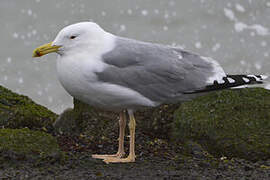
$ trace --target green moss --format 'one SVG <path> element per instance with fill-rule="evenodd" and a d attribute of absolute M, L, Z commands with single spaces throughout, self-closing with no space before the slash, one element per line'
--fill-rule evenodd
<path fill-rule="evenodd" d="M 170 135 L 171 129 L 171 123 L 173 122 L 174 118 L 174 112 L 179 108 L 180 104 L 171 104 L 167 105 L 163 105 L 153 108 L 148 108 L 136 111 L 135 115 L 137 124 L 137 126 L 136 130 L 142 131 L 144 133 L 151 137 L 156 138 L 168 139 Z"/>
<path fill-rule="evenodd" d="M 0 86 L 0 126 L 7 128 L 22 128 L 27 127 L 32 129 L 51 128 L 52 124 L 55 120 L 57 116 L 57 115 L 50 111 L 46 108 L 35 103 L 32 100 L 25 96 L 19 95 L 5 88 Z"/>
<path fill-rule="evenodd" d="M 113 112 L 107 111 L 93 107 L 82 102 L 78 100 L 74 99 L 74 109 L 68 109 L 62 113 L 56 121 L 54 125 L 55 129 L 59 132 L 65 134 L 77 134 L 82 133 L 90 136 L 94 139 L 100 140 L 118 138 L 118 128 L 119 112 Z M 148 108 L 136 111 L 135 115 L 136 117 L 136 135 L 141 133 L 146 134 L 150 137 L 167 139 L 170 131 L 174 116 L 173 114 L 175 110 L 179 108 L 179 104 L 174 104 L 170 105 L 164 105 L 154 108 Z M 129 120 L 127 118 L 127 125 Z M 128 128 L 126 132 L 128 133 Z"/>
<path fill-rule="evenodd" d="M 260 168 L 270 170 L 270 166 L 262 165 L 261 164 Z"/>
<path fill-rule="evenodd" d="M 266 159 L 270 158 L 270 91 L 260 88 L 253 88 L 251 89 L 228 90 L 211 93 L 205 96 L 200 97 L 190 102 L 183 103 L 175 115 L 175 120 L 173 124 L 173 138 L 178 141 L 185 141 L 189 138 L 198 142 L 207 150 L 211 153 L 217 156 L 238 157 L 253 160 Z"/>
<path fill-rule="evenodd" d="M 33 131 L 25 128 L 23 129 L 0 129 L 0 163 L 1 161 L 5 162 L 7 160 L 25 160 L 29 161 L 44 160 L 58 160 L 63 157 L 55 138 L 48 134 L 40 131 Z"/>
<path fill-rule="evenodd" d="M 74 112 L 76 119 L 77 126 L 78 126 L 81 131 L 82 132 L 88 136 L 93 140 L 103 141 L 106 140 L 111 140 L 116 137 L 114 137 L 115 131 L 117 135 L 118 131 L 118 113 L 111 112 L 96 108 L 90 106 L 86 104 L 75 99 L 74 100 Z"/>
<path fill-rule="evenodd" d="M 56 120 L 54 124 L 54 130 L 60 134 L 64 134 L 69 135 L 79 134 L 81 130 L 79 127 L 79 125 L 76 120 L 77 120 L 77 117 L 73 110 L 74 109 L 69 108 L 62 112 L 61 114 Z"/>
<path fill-rule="evenodd" d="M 112 133 L 117 132 L 118 128 L 117 126 L 118 124 L 118 114 L 116 113 L 106 111 L 92 107 L 84 103 L 74 99 L 74 109 L 68 109 L 63 112 L 56 121 L 54 125 L 55 129 L 62 134 L 70 135 L 74 135 L 83 134 L 88 136 L 92 140 L 97 140 L 101 141 L 105 139 L 111 139 L 114 137 L 111 137 Z"/>

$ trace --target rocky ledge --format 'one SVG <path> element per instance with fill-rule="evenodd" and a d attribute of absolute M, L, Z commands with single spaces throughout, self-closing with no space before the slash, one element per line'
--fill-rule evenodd
<path fill-rule="evenodd" d="M 0 86 L 0 179 L 89 179 L 93 178 L 124 179 L 132 179 L 136 178 L 145 179 L 153 178 L 158 179 L 230 179 L 234 178 L 257 179 L 270 179 L 270 91 L 260 88 L 229 90 L 214 92 L 197 98 L 192 101 L 180 104 L 166 105 L 151 109 L 147 109 L 137 112 L 136 144 L 137 162 L 128 164 L 112 164 L 106 165 L 102 161 L 90 158 L 92 153 L 114 153 L 117 149 L 118 127 L 118 115 L 114 113 L 96 109 L 74 99 L 74 109 L 68 109 L 59 116 L 53 113 L 24 96 L 12 92 Z M 128 136 L 125 136 L 125 148 L 128 149 Z"/>

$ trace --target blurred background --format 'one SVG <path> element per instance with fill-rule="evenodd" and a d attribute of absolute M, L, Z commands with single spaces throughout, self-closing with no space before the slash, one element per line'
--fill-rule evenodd
<path fill-rule="evenodd" d="M 0 0 L 0 11 L 0 84 L 14 91 L 28 96 L 38 103 L 43 105 L 57 113 L 61 113 L 66 107 L 72 107 L 72 99 L 61 86 L 57 79 L 56 68 L 56 54 L 51 54 L 35 60 L 31 57 L 33 49 L 42 44 L 52 41 L 60 30 L 67 25 L 78 22 L 90 20 L 96 22 L 107 31 L 118 35 L 136 39 L 182 47 L 205 56 L 210 56 L 217 60 L 224 68 L 227 73 L 236 74 L 263 74 L 270 75 L 270 48 L 270 0 L 183 0 L 179 1 L 175 0 L 90 0 Z M 270 85 L 266 85 L 269 89 Z"/>

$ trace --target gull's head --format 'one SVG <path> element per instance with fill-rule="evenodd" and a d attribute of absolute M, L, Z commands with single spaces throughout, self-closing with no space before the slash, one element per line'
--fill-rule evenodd
<path fill-rule="evenodd" d="M 73 51 L 79 52 L 83 49 L 88 49 L 95 48 L 100 42 L 103 39 L 106 32 L 98 25 L 96 23 L 90 22 L 80 22 L 82 23 L 78 23 L 70 25 L 64 28 L 59 32 L 54 41 L 36 48 L 33 52 L 33 57 L 40 57 L 49 53 L 55 52 L 61 55 L 63 55 L 70 52 L 75 52 Z"/>

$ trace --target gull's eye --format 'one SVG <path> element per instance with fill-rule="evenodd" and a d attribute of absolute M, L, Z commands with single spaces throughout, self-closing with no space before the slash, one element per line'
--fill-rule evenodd
<path fill-rule="evenodd" d="M 78 36 L 71 36 L 68 38 L 73 39 L 74 39 Z"/>

